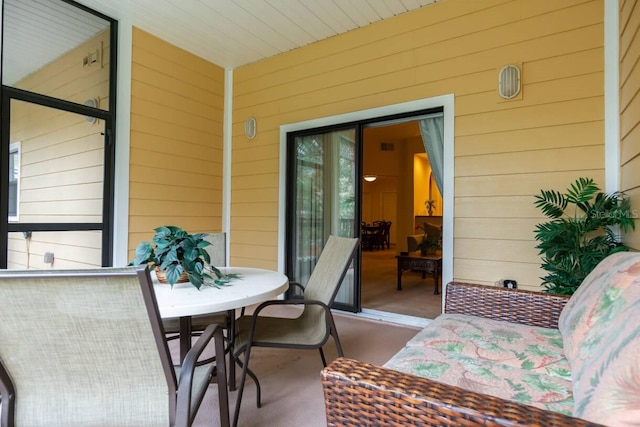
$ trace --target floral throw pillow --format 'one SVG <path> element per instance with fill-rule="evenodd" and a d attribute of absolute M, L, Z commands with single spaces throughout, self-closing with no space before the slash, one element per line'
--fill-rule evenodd
<path fill-rule="evenodd" d="M 640 339 L 640 324 L 637 320 L 640 315 L 640 253 L 629 253 L 612 254 L 592 272 L 571 299 L 561 315 L 560 326 L 565 346 L 565 352 L 571 365 L 573 392 L 575 403 L 574 416 L 607 425 L 626 426 L 640 426 Z"/>
<path fill-rule="evenodd" d="M 602 306 L 603 298 L 608 301 L 613 301 L 617 298 L 615 292 L 635 280 L 636 276 L 633 272 L 629 274 L 629 268 L 640 262 L 640 254 L 628 252 L 623 252 L 610 255 L 602 261 L 598 265 L 584 280 L 578 289 L 566 304 L 559 318 L 559 327 L 564 343 L 565 356 L 572 362 L 578 350 L 582 346 L 586 336 L 593 326 L 600 321 L 603 313 Z"/>

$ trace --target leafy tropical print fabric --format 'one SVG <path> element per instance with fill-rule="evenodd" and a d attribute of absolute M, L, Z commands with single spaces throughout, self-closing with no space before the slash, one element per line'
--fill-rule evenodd
<path fill-rule="evenodd" d="M 478 317 L 455 314 L 442 314 L 407 343 L 407 346 L 416 346 L 436 348 L 479 358 L 517 368 L 553 376 L 567 380 L 571 380 L 570 366 L 564 355 L 562 336 L 558 330 L 535 327 Z"/>
<path fill-rule="evenodd" d="M 443 314 L 409 341 L 403 350 L 396 354 L 385 366 L 389 368 L 443 382 L 470 390 L 550 410 L 571 414 L 573 409 L 570 366 L 564 356 L 562 338 L 559 331 L 458 314 Z"/>
<path fill-rule="evenodd" d="M 570 415 L 574 406 L 570 381 L 559 378 L 498 363 L 480 358 L 474 355 L 467 355 L 453 351 L 431 348 L 406 346 L 386 363 L 385 367 L 452 385 L 476 392 L 485 394 Z"/>
<path fill-rule="evenodd" d="M 559 320 L 559 326 L 565 340 L 565 351 L 571 361 L 575 402 L 574 416 L 608 425 L 623 426 L 640 426 L 640 325 L 638 321 L 640 310 L 640 253 L 625 252 L 612 255 L 599 264 L 566 305 Z"/>
<path fill-rule="evenodd" d="M 633 255 L 627 252 L 615 254 L 606 258 L 590 273 L 567 303 L 559 318 L 559 329 L 563 336 L 565 353 L 568 359 L 573 360 L 578 350 L 593 325 L 599 318 L 594 311 L 600 303 L 600 299 L 607 291 L 610 284 L 628 259 L 628 255 Z M 633 277 L 627 277 L 626 280 L 633 280 Z"/>

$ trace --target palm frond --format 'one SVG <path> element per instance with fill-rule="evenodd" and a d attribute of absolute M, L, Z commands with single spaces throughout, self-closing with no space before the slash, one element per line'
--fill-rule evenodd
<path fill-rule="evenodd" d="M 589 202 L 600 189 L 596 183 L 590 178 L 584 178 L 580 177 L 582 178 L 577 179 L 575 183 L 571 184 L 570 188 L 567 191 L 566 197 L 568 202 L 578 205 L 579 204 L 583 204 Z"/>
<path fill-rule="evenodd" d="M 563 215 L 567 205 L 567 200 L 563 194 L 554 190 L 542 190 L 540 195 L 533 196 L 536 198 L 535 206 L 542 210 L 544 215 L 551 218 L 559 218 Z"/>

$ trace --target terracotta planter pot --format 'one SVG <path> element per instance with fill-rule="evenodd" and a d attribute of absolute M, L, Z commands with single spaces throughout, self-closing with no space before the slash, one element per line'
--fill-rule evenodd
<path fill-rule="evenodd" d="M 162 271 L 157 267 L 156 266 L 155 270 L 158 280 L 161 283 L 169 283 L 166 278 L 165 273 L 166 272 Z M 176 283 L 181 283 L 188 282 L 188 276 L 186 272 L 183 272 Z"/>

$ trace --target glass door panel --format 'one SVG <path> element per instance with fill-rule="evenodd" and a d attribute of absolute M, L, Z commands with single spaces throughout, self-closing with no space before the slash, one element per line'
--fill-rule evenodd
<path fill-rule="evenodd" d="M 291 135 L 289 141 L 289 179 L 288 228 L 287 273 L 292 281 L 298 282 L 305 286 L 326 241 L 331 234 L 344 237 L 353 237 L 357 235 L 355 202 L 356 198 L 356 127 L 304 135 Z M 356 264 L 352 264 L 343 282 L 336 298 L 336 305 L 346 309 L 356 311 L 359 300 L 356 287 Z"/>
<path fill-rule="evenodd" d="M 100 267 L 102 255 L 102 232 L 97 231 L 33 231 L 8 233 L 8 240 L 7 269 L 79 269 Z"/>
<path fill-rule="evenodd" d="M 8 194 L 8 233 L 6 237 L 6 266 L 10 269 L 91 268 L 103 265 L 103 234 L 102 230 L 104 195 L 105 124 L 103 120 L 36 104 L 12 99 L 10 103 Z"/>
<path fill-rule="evenodd" d="M 12 153 L 9 173 L 11 186 L 9 216 L 9 224 L 22 223 L 101 223 L 103 212 L 105 121 L 86 118 L 81 115 L 26 102 L 11 100 L 10 144 L 16 149 Z"/>

